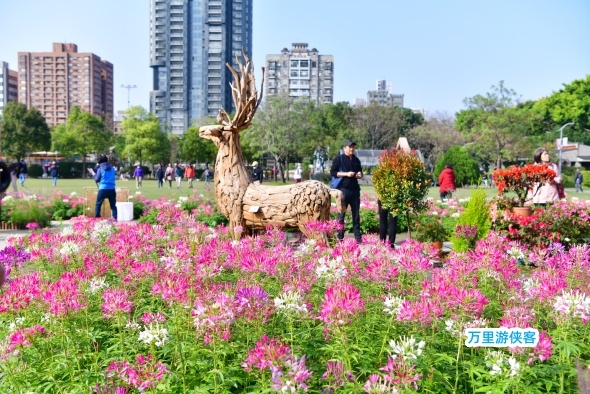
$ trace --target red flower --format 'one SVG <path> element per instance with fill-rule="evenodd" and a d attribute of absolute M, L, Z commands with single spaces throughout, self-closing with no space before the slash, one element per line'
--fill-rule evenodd
<path fill-rule="evenodd" d="M 545 164 L 541 165 L 535 164 L 530 164 L 519 167 L 513 166 L 508 168 L 496 170 L 493 174 L 493 179 L 498 189 L 498 195 L 511 191 L 517 194 L 519 202 L 519 206 L 524 206 L 528 192 L 533 189 L 535 184 L 551 181 L 555 178 L 556 173 Z"/>

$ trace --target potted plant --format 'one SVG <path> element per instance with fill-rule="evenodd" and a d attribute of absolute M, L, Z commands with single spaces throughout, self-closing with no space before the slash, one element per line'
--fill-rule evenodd
<path fill-rule="evenodd" d="M 509 192 L 514 192 L 517 196 L 517 207 L 524 207 L 527 199 L 534 194 L 535 185 L 543 184 L 548 181 L 552 181 L 556 176 L 555 172 L 546 165 L 528 164 L 520 167 L 514 166 L 494 171 L 493 176 L 493 180 L 497 187 L 499 195 L 505 194 Z"/>
<path fill-rule="evenodd" d="M 415 225 L 416 239 L 421 242 L 430 243 L 434 244 L 435 248 L 440 249 L 442 248 L 442 244 L 449 239 L 450 235 L 449 231 L 445 226 L 441 217 L 437 215 L 425 214 L 419 216 Z"/>

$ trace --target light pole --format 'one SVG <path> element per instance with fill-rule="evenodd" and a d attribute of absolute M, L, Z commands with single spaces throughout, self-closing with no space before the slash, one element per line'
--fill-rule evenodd
<path fill-rule="evenodd" d="M 562 157 L 563 137 L 563 129 L 568 126 L 574 125 L 574 122 L 564 124 L 558 131 L 560 132 L 559 157 L 559 162 L 558 164 L 559 176 L 562 172 Z"/>
<path fill-rule="evenodd" d="M 121 85 L 122 88 L 126 88 L 128 91 L 128 110 L 130 106 L 130 90 L 138 87 L 135 85 Z"/>

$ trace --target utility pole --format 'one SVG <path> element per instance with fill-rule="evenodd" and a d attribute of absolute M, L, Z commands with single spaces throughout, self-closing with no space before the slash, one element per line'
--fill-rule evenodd
<path fill-rule="evenodd" d="M 126 88 L 128 91 L 128 110 L 130 106 L 130 90 L 138 87 L 135 85 L 121 85 L 122 88 Z"/>

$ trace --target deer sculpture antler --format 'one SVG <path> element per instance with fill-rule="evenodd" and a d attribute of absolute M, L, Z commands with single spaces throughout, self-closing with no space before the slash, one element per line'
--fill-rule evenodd
<path fill-rule="evenodd" d="M 228 62 L 226 65 L 232 74 L 235 80 L 230 84 L 232 91 L 232 95 L 236 110 L 235 116 L 232 120 L 225 110 L 221 108 L 217 117 L 217 121 L 225 127 L 238 131 L 243 130 L 250 126 L 252 120 L 263 98 L 264 70 L 264 66 L 262 69 L 262 78 L 260 96 L 258 96 L 253 71 L 253 65 L 250 59 L 242 48 L 243 56 L 246 62 L 244 66 L 236 56 L 240 71 L 241 77 Z"/>

